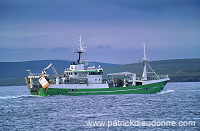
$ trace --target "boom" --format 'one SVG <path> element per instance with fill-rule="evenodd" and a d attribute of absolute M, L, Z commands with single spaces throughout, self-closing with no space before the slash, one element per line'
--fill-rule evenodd
<path fill-rule="evenodd" d="M 58 74 L 55 68 L 52 63 L 51 64 L 47 66 L 47 67 L 43 69 L 42 74 L 45 75 L 47 74 L 47 70 L 51 67 L 54 73 L 54 77 L 58 78 Z"/>

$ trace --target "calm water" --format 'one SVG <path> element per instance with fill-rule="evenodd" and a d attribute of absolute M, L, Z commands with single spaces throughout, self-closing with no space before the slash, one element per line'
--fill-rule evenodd
<path fill-rule="evenodd" d="M 14 86 L 0 87 L 0 130 L 40 130 L 38 131 L 73 130 L 75 131 L 80 130 L 121 130 L 167 130 L 200 130 L 200 82 L 191 82 L 183 83 L 168 83 L 162 92 L 154 94 L 142 94 L 120 95 L 108 95 L 74 96 L 66 96 L 62 95 L 43 97 L 35 96 L 31 96 L 26 86 Z M 119 125 L 121 124 L 115 125 L 117 121 L 122 123 L 128 121 L 143 121 L 147 122 L 158 121 L 175 121 L 177 124 L 181 121 L 191 121 L 195 122 L 195 126 L 149 126 L 143 126 Z M 86 125 L 89 123 L 96 122 L 104 122 L 105 125 Z M 113 124 L 113 126 L 108 127 L 108 124 Z"/>

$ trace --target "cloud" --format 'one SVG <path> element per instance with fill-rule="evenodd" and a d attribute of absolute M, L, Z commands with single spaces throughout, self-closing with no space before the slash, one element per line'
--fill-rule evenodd
<path fill-rule="evenodd" d="M 17 0 L 19 1 L 13 0 L 0 1 L 1 12 L 0 15 L 5 20 L 28 21 L 79 21 L 83 22 L 84 21 L 110 21 L 117 20 L 115 21 L 134 20 L 139 18 L 141 19 L 143 18 L 158 17 L 162 18 L 167 17 L 191 17 L 191 15 L 195 16 L 199 16 L 198 10 L 199 12 L 200 2 L 197 0 L 193 0 L 187 1 L 189 0 L 174 1 L 170 0 L 166 1 L 150 0 L 152 1 L 146 0 L 122 0 L 124 1 L 118 0 L 100 0 L 102 1 L 94 0 L 61 0 L 57 1 L 43 0 Z"/>
<path fill-rule="evenodd" d="M 60 60 L 72 60 L 74 56 L 72 56 L 73 54 L 71 50 L 66 48 L 61 47 L 59 48 L 48 49 L 42 48 L 26 48 L 28 49 L 20 48 L 14 48 L 10 49 L 6 48 L 0 48 L 0 56 L 6 56 L 0 58 L 0 61 L 4 61 L 8 62 L 15 61 L 13 62 L 22 61 L 39 60 L 51 60 L 55 59 Z"/>
<path fill-rule="evenodd" d="M 98 49 L 110 49 L 112 47 L 108 45 L 99 45 L 95 47 Z"/>
<path fill-rule="evenodd" d="M 125 57 L 130 55 L 132 52 L 139 53 L 142 43 L 147 43 L 150 50 L 163 50 L 159 53 L 159 57 L 154 54 L 151 55 L 158 58 L 163 58 L 187 57 L 184 52 L 179 52 L 180 55 L 172 54 L 174 55 L 166 54 L 170 52 L 175 52 L 176 49 L 183 50 L 190 49 L 187 53 L 189 57 L 200 57 L 199 53 L 194 53 L 199 46 L 200 39 L 200 2 L 197 0 L 168 0 L 164 1 L 154 0 L 86 0 L 20 0 L 2 0 L 0 3 L 0 48 L 15 49 L 45 49 L 43 50 L 37 50 L 39 55 L 44 52 L 55 58 L 64 58 L 61 53 L 66 54 L 65 49 L 70 49 L 70 52 L 77 48 L 79 41 L 79 34 L 82 34 L 84 38 L 84 42 L 87 47 L 88 54 L 90 54 L 102 61 L 108 61 L 107 57 L 103 57 L 102 52 L 114 61 L 119 62 L 119 60 L 130 61 Z M 22 60 L 21 58 L 28 59 L 27 52 L 23 51 L 21 52 L 17 51 L 14 53 L 17 59 Z M 32 59 L 41 59 L 40 55 L 28 56 Z M 47 52 L 51 50 L 57 52 L 53 55 Z M 10 60 L 15 60 L 14 55 L 10 54 Z M 90 49 L 100 53 L 90 53 Z M 18 57 L 17 56 L 16 52 L 22 56 Z M 111 57 L 114 53 L 115 58 Z"/>

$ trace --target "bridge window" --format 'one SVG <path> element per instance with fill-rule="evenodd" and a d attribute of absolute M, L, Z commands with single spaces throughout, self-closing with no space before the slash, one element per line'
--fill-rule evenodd
<path fill-rule="evenodd" d="M 104 73 L 102 72 L 90 72 L 87 74 L 92 75 L 102 75 Z"/>

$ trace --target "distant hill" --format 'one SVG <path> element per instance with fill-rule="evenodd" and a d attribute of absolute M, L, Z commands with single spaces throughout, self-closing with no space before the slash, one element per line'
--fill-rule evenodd
<path fill-rule="evenodd" d="M 31 69 L 33 73 L 39 73 L 46 67 L 51 63 L 53 63 L 58 73 L 63 72 L 64 68 L 68 68 L 71 63 L 70 61 L 58 60 L 39 60 L 41 61 L 37 61 L 15 62 L 0 62 L 0 85 L 23 85 L 25 84 L 24 77 L 28 76 L 26 71 L 24 70 Z M 168 60 L 154 61 L 149 62 L 149 64 L 154 70 L 157 74 L 168 74 L 171 80 L 169 81 L 174 82 L 179 82 L 200 81 L 200 59 L 176 59 L 172 60 Z M 141 76 L 142 72 L 142 63 L 137 63 L 122 65 L 111 64 L 107 63 L 103 63 L 95 62 L 95 66 L 102 65 L 100 66 L 104 68 L 104 77 L 106 77 L 106 74 L 111 73 L 128 71 L 129 72 L 133 72 L 137 74 L 137 76 Z M 51 69 L 47 72 L 51 74 Z"/>
<path fill-rule="evenodd" d="M 168 74 L 171 82 L 191 82 L 200 81 L 200 59 L 175 59 L 171 60 L 166 60 L 154 61 L 148 62 L 148 63 L 158 75 L 161 74 Z M 109 73 L 120 72 L 128 71 L 129 72 L 133 72 L 137 74 L 139 76 L 141 76 L 143 68 L 142 63 L 135 63 L 133 64 L 121 65 L 110 68 L 111 67 L 105 68 L 104 67 L 105 73 L 105 74 Z"/>
<path fill-rule="evenodd" d="M 37 61 L 16 62 L 0 62 L 0 79 L 3 78 L 23 78 L 27 76 L 27 72 L 24 71 L 30 68 L 33 73 L 41 73 L 41 71 L 51 63 L 53 63 L 55 68 L 56 68 L 57 72 L 59 73 L 64 71 L 64 68 L 69 68 L 71 61 L 59 60 L 39 60 Z M 104 68 L 106 67 L 110 67 L 117 66 L 117 64 L 102 63 L 98 62 L 91 62 L 91 64 L 97 66 L 99 65 Z M 48 73 L 50 73 L 52 72 L 50 68 L 48 71 Z"/>

